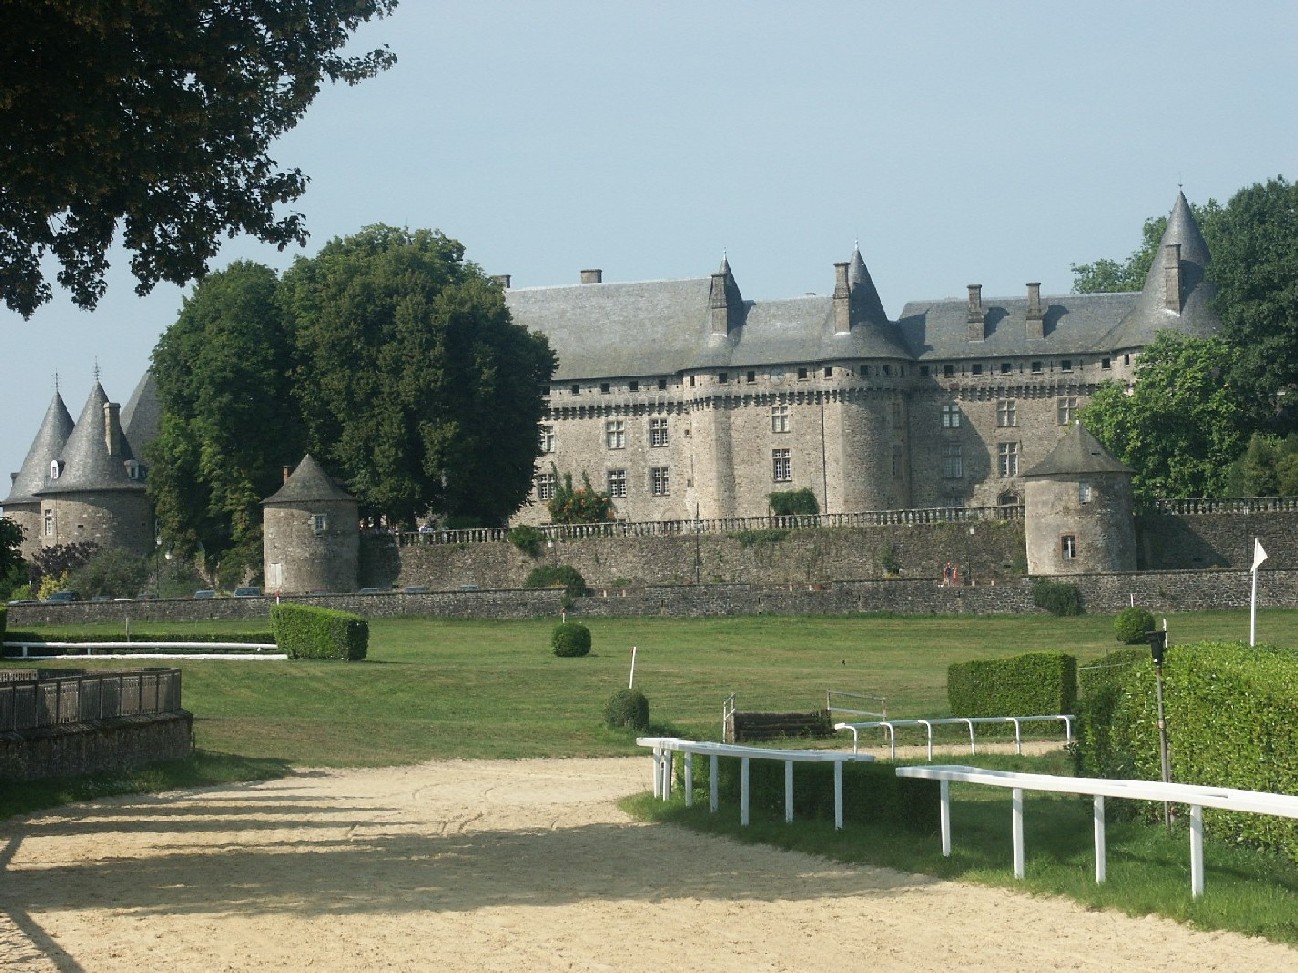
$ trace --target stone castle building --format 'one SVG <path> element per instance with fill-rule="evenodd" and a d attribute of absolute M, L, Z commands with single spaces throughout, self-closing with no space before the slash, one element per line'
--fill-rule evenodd
<path fill-rule="evenodd" d="M 329 476 L 315 459 L 308 453 L 295 469 L 285 468 L 283 485 L 276 493 L 263 501 L 264 573 L 266 591 L 271 593 L 348 592 L 357 588 L 360 537 L 357 502 Z"/>
<path fill-rule="evenodd" d="M 544 524 L 557 475 L 586 476 L 612 496 L 619 519 L 635 521 L 758 517 L 768 515 L 771 492 L 805 488 L 814 493 L 824 514 L 901 508 L 1018 505 L 1024 501 L 1025 473 L 1048 455 L 1098 386 L 1105 381 L 1133 382 L 1135 359 L 1161 328 L 1204 337 L 1220 329 L 1204 271 L 1210 255 L 1185 198 L 1179 193 L 1156 258 L 1140 293 L 1043 296 L 1034 282 L 1018 298 L 985 298 L 980 285 L 969 285 L 967 298 L 909 302 L 896 321 L 889 320 L 859 249 L 835 268 L 833 294 L 760 302 L 746 300 L 727 260 L 709 278 L 606 284 L 599 270 L 583 271 L 579 285 L 511 290 L 501 277 L 514 320 L 548 337 L 560 360 L 549 391 L 532 502 L 517 515 L 516 522 Z"/>

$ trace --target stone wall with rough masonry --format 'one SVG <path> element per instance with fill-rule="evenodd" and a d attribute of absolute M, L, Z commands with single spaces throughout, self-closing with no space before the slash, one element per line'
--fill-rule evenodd
<path fill-rule="evenodd" d="M 76 776 L 89 773 L 137 768 L 161 761 L 185 759 L 192 749 L 193 719 L 191 712 L 182 711 L 143 717 L 127 717 L 90 723 L 69 724 L 23 734 L 0 734 L 0 779 L 17 781 Z"/>

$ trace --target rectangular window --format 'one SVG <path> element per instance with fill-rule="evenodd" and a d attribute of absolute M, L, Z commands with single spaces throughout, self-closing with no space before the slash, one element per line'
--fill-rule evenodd
<path fill-rule="evenodd" d="M 610 383 L 600 383 L 600 390 L 601 394 L 609 394 L 611 390 Z"/>
<path fill-rule="evenodd" d="M 929 365 L 920 365 L 920 377 L 929 377 Z M 864 372 L 864 374 L 868 375 L 868 365 L 867 368 Z"/>
<path fill-rule="evenodd" d="M 746 382 L 749 384 L 754 384 L 756 380 L 755 371 L 750 370 L 746 374 Z"/>
<path fill-rule="evenodd" d="M 575 396 L 581 394 L 581 388 L 579 384 L 572 384 L 570 387 L 570 394 Z"/>
<path fill-rule="evenodd" d="M 998 444 L 998 450 L 999 472 L 1001 477 L 1014 477 L 1018 475 L 1018 442 L 1003 442 Z"/>
<path fill-rule="evenodd" d="M 1061 551 L 1063 559 L 1068 560 L 1074 560 L 1077 556 L 1077 548 L 1076 537 L 1073 535 L 1063 535 L 1061 538 Z"/>
<path fill-rule="evenodd" d="M 1084 504 L 1090 503 L 1092 498 L 1092 492 L 1091 485 L 1086 481 L 1080 481 L 1078 485 L 1079 495 L 1079 503 Z"/>
<path fill-rule="evenodd" d="M 963 478 L 963 469 L 962 446 L 958 444 L 948 444 L 944 446 L 943 463 L 943 477 L 948 478 Z"/>
<path fill-rule="evenodd" d="M 942 406 L 942 428 L 959 428 L 961 424 L 961 412 L 959 406 L 954 404 L 946 404 Z"/>
<path fill-rule="evenodd" d="M 1067 425 L 1077 418 L 1078 406 L 1078 399 L 1075 397 L 1060 397 L 1057 401 L 1057 413 L 1059 425 Z"/>
<path fill-rule="evenodd" d="M 1017 423 L 1016 410 L 1016 400 L 998 400 L 997 407 L 997 426 L 1003 428 L 1015 427 Z"/>
<path fill-rule="evenodd" d="M 327 514 L 316 514 L 312 516 L 312 523 L 313 531 L 318 534 L 324 532 L 327 528 Z"/>
<path fill-rule="evenodd" d="M 833 370 L 831 366 L 825 366 L 823 372 L 823 377 L 828 378 L 832 378 L 833 374 Z"/>
<path fill-rule="evenodd" d="M 658 390 L 663 391 L 667 389 L 667 379 L 663 378 L 659 378 L 657 383 L 658 387 Z"/>
<path fill-rule="evenodd" d="M 652 467 L 650 470 L 650 491 L 653 496 L 668 496 L 670 492 L 669 475 L 669 467 Z"/>
<path fill-rule="evenodd" d="M 1033 361 L 1031 364 L 1031 370 L 1032 374 L 1041 374 L 1043 371 L 1043 363 L 1040 361 Z"/>
<path fill-rule="evenodd" d="M 983 374 L 983 364 L 979 363 L 972 364 L 972 374 L 975 376 L 979 376 Z"/>
<path fill-rule="evenodd" d="M 902 403 L 898 400 L 894 399 L 890 404 L 890 409 L 892 425 L 894 429 L 900 429 L 902 426 Z"/>
<path fill-rule="evenodd" d="M 43 528 L 45 536 L 50 537 L 54 536 L 54 515 L 53 510 L 46 508 L 43 513 Z"/>
<path fill-rule="evenodd" d="M 542 454 L 555 452 L 555 439 L 553 426 L 549 425 L 541 425 L 539 431 L 539 450 Z"/>
<path fill-rule="evenodd" d="M 655 417 L 649 419 L 649 445 L 652 447 L 664 447 L 668 445 L 668 419 L 665 417 Z"/>
<path fill-rule="evenodd" d="M 1103 357 L 1101 361 L 1100 369 L 1107 370 L 1111 369 L 1111 359 L 1108 357 Z"/>
<path fill-rule="evenodd" d="M 629 382 L 628 389 L 631 392 L 639 392 L 639 382 L 634 380 Z"/>
<path fill-rule="evenodd" d="M 606 444 L 608 449 L 620 449 L 625 448 L 625 421 L 620 419 L 606 420 Z"/>
<path fill-rule="evenodd" d="M 690 374 L 689 379 L 689 385 L 692 389 L 696 384 L 696 376 Z"/>
<path fill-rule="evenodd" d="M 943 378 L 954 378 L 954 365 L 947 364 L 943 366 Z"/>
<path fill-rule="evenodd" d="M 538 499 L 546 502 L 555 496 L 556 480 L 556 474 L 552 472 L 537 474 L 536 479 L 536 487 Z"/>
<path fill-rule="evenodd" d="M 717 379 L 719 384 L 724 384 L 728 383 L 729 377 L 727 372 L 720 372 Z"/>
<path fill-rule="evenodd" d="M 1060 367 L 1061 371 L 1067 372 L 1071 372 L 1073 368 L 1072 360 L 1068 359 L 1061 360 Z"/>
<path fill-rule="evenodd" d="M 773 481 L 778 482 L 791 482 L 791 450 L 786 448 L 772 450 L 772 459 Z"/>
<path fill-rule="evenodd" d="M 790 407 L 787 405 L 773 405 L 771 408 L 771 429 L 773 433 L 788 433 L 790 430 Z"/>
<path fill-rule="evenodd" d="M 610 498 L 623 498 L 627 496 L 627 478 L 625 469 L 613 469 L 608 471 L 607 480 L 607 491 Z"/>
<path fill-rule="evenodd" d="M 1008 374 L 1012 373 L 1013 367 L 1011 363 L 1006 362 L 1000 364 L 1000 370 L 1001 374 Z"/>
<path fill-rule="evenodd" d="M 797 378 L 800 380 L 806 380 L 808 377 L 808 371 L 806 367 L 799 367 L 797 370 Z"/>

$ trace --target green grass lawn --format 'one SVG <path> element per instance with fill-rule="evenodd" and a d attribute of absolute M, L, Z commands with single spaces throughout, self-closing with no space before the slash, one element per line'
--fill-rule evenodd
<path fill-rule="evenodd" d="M 0 817 L 119 791 L 165 789 L 281 775 L 294 766 L 383 766 L 437 758 L 625 755 L 641 753 L 630 733 L 605 729 L 600 716 L 607 697 L 627 684 L 632 646 L 638 647 L 635 684 L 650 698 L 653 732 L 712 739 L 719 737 L 723 698 L 735 692 L 741 709 L 810 710 L 823 707 L 827 689 L 886 696 L 889 716 L 946 716 L 946 671 L 951 662 L 1047 650 L 1073 652 L 1084 666 L 1116 648 L 1112 616 L 1034 617 L 751 617 L 700 620 L 592 619 L 593 653 L 585 658 L 559 659 L 548 649 L 553 620 L 502 622 L 414 618 L 372 620 L 369 658 L 363 662 L 183 660 L 184 705 L 194 713 L 198 752 L 192 760 L 129 774 L 9 787 L 0 796 Z M 1027 888 L 1140 914 L 1153 911 L 1198 923 L 1298 943 L 1298 868 L 1273 856 L 1213 846 L 1208 857 L 1209 894 L 1197 903 L 1189 900 L 1187 840 L 1141 824 L 1115 824 L 1110 831 L 1110 883 L 1099 887 L 1091 881 L 1089 801 L 1035 796 L 1030 799 Z M 838 835 L 820 823 L 759 822 L 743 833 L 726 817 L 637 798 L 626 804 L 637 814 L 841 858 L 962 879 L 1011 885 L 1007 797 L 993 788 L 957 789 L 955 856 L 943 860 L 935 837 L 871 832 Z M 1177 642 L 1247 638 L 1247 611 L 1170 615 L 1173 653 Z M 1259 639 L 1276 644 L 1298 645 L 1298 611 L 1271 611 L 1259 618 Z M 165 662 L 76 659 L 55 665 L 114 668 Z M 1039 763 L 1022 758 L 1021 768 L 1067 773 L 1067 760 Z M 981 753 L 979 765 L 997 765 Z"/>

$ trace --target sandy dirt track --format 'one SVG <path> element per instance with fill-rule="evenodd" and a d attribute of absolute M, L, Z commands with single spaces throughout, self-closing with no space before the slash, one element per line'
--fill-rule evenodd
<path fill-rule="evenodd" d="M 838 971 L 1233 971 L 1298 971 L 1298 950 L 1230 934 L 1196 932 L 1167 921 L 1087 911 L 1073 904 L 821 860 L 633 822 L 615 807 L 618 797 L 650 787 L 649 759 L 435 762 L 399 769 L 303 772 L 286 780 L 101 802 L 0 823 L 0 969 L 7 971 L 415 971 Z"/>

